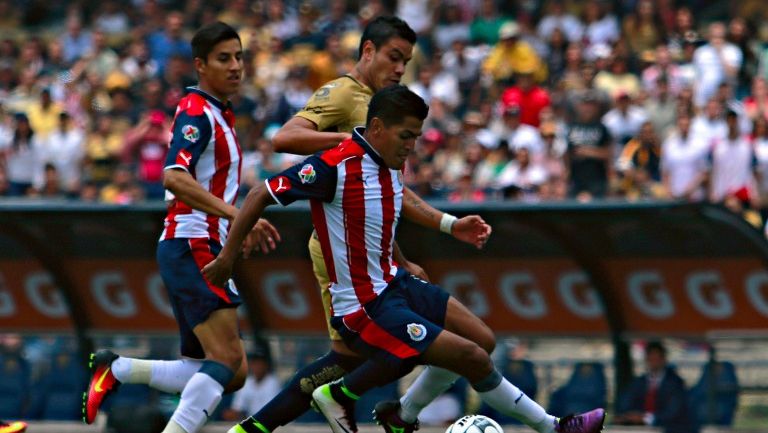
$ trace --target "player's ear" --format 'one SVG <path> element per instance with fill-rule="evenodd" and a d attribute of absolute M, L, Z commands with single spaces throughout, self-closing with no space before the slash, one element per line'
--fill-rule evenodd
<path fill-rule="evenodd" d="M 377 117 L 373 117 L 370 122 L 369 128 L 371 133 L 373 134 L 377 134 L 381 132 L 384 127 L 383 121 L 379 118 Z"/>
<path fill-rule="evenodd" d="M 199 57 L 195 57 L 194 60 L 194 67 L 198 75 L 199 75 L 203 74 L 207 65 L 205 61 L 201 58 Z"/>
<path fill-rule="evenodd" d="M 363 47 L 363 58 L 369 61 L 373 58 L 374 55 L 376 50 L 376 46 L 375 45 L 371 40 L 368 40 L 364 42 Z"/>

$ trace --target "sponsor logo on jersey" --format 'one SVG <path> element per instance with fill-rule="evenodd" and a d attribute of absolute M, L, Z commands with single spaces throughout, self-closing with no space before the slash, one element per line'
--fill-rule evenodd
<path fill-rule="evenodd" d="M 200 137 L 200 133 L 198 128 L 190 124 L 186 124 L 181 129 L 184 139 L 193 143 L 197 142 Z"/>
<path fill-rule="evenodd" d="M 305 164 L 300 170 L 298 174 L 303 185 L 304 184 L 313 183 L 316 178 L 316 173 L 313 166 L 310 164 Z"/>
<path fill-rule="evenodd" d="M 427 334 L 427 330 L 423 324 L 413 323 L 407 324 L 407 332 L 410 337 L 413 341 L 421 341 L 425 338 Z"/>
<path fill-rule="evenodd" d="M 269 186 L 273 193 L 277 194 L 281 194 L 291 189 L 291 184 L 289 178 L 282 176 L 277 177 L 269 180 Z"/>

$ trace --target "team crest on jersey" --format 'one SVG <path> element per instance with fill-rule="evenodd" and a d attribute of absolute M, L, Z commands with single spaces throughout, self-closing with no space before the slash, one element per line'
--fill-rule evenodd
<path fill-rule="evenodd" d="M 298 174 L 303 185 L 304 184 L 313 183 L 316 178 L 316 173 L 312 164 L 305 164 L 300 170 Z"/>
<path fill-rule="evenodd" d="M 279 176 L 269 180 L 269 186 L 274 194 L 281 194 L 286 192 L 291 189 L 291 184 L 289 179 L 285 176 Z"/>
<path fill-rule="evenodd" d="M 190 124 L 186 124 L 181 129 L 184 139 L 193 143 L 197 142 L 200 137 L 200 133 L 198 128 Z"/>
<path fill-rule="evenodd" d="M 427 334 L 427 330 L 423 324 L 413 323 L 407 324 L 407 332 L 410 337 L 413 341 L 421 341 L 425 338 Z"/>

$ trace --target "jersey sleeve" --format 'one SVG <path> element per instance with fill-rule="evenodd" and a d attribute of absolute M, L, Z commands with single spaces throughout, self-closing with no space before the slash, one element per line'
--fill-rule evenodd
<path fill-rule="evenodd" d="M 301 162 L 265 180 L 267 190 L 276 202 L 284 206 L 298 200 L 318 199 L 323 201 L 330 202 L 335 194 L 337 179 L 337 170 L 335 166 L 330 166 L 317 155 L 313 155 Z"/>
<path fill-rule="evenodd" d="M 317 125 L 317 131 L 327 131 L 342 123 L 349 118 L 349 106 L 355 105 L 349 100 L 345 101 L 346 87 L 338 85 L 335 81 L 317 89 L 307 103 L 296 115 L 311 121 Z"/>
<path fill-rule="evenodd" d="M 210 122 L 204 113 L 192 116 L 185 112 L 182 112 L 177 115 L 173 125 L 172 136 L 170 144 L 170 148 L 166 158 L 165 169 L 176 168 L 180 168 L 189 172 L 191 167 L 195 166 L 202 153 L 212 137 L 212 128 Z"/>

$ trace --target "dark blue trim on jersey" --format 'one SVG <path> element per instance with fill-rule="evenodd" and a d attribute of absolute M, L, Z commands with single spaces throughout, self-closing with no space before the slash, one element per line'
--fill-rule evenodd
<path fill-rule="evenodd" d="M 379 165 L 385 168 L 388 168 L 382 158 L 371 145 L 367 142 L 363 136 L 364 130 L 365 132 L 365 127 L 359 126 L 354 128 L 353 129 L 353 140 L 360 145 L 371 158 Z"/>
<path fill-rule="evenodd" d="M 223 111 L 227 109 L 231 109 L 232 107 L 231 101 L 228 101 L 225 103 L 221 101 L 217 98 L 202 90 L 196 86 L 190 86 L 185 89 L 190 93 L 195 93 L 200 95 L 204 97 L 207 101 Z"/>

